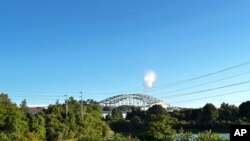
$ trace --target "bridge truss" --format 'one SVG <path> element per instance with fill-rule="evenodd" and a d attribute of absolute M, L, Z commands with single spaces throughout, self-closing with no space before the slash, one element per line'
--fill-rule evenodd
<path fill-rule="evenodd" d="M 161 105 L 165 108 L 169 107 L 169 105 L 163 102 L 163 101 L 151 96 L 142 94 L 122 94 L 124 95 L 119 95 L 111 97 L 110 97 L 99 102 L 101 106 L 107 106 L 116 107 L 125 105 L 132 106 L 136 106 L 144 108 L 150 107 L 157 104 Z"/>

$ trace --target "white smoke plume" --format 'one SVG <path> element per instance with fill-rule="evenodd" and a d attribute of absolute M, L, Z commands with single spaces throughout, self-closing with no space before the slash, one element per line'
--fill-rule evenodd
<path fill-rule="evenodd" d="M 149 88 L 153 87 L 153 83 L 155 82 L 157 78 L 157 74 L 152 70 L 148 71 L 144 74 L 144 85 L 148 88 Z"/>

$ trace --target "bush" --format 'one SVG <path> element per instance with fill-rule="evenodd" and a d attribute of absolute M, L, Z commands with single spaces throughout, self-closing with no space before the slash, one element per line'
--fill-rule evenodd
<path fill-rule="evenodd" d="M 187 132 L 185 134 L 182 129 L 180 133 L 179 134 L 178 136 L 177 134 L 177 138 L 176 141 L 194 141 L 194 137 L 191 132 Z"/>
<path fill-rule="evenodd" d="M 211 132 L 212 131 L 205 131 L 200 133 L 196 135 L 192 135 L 192 133 L 188 132 L 184 133 L 182 130 L 179 135 L 177 137 L 176 141 L 228 141 L 228 139 L 221 137 L 219 134 Z"/>
<path fill-rule="evenodd" d="M 97 136 L 86 136 L 82 138 L 77 140 L 78 141 L 101 141 L 102 140 L 101 137 Z"/>
<path fill-rule="evenodd" d="M 10 140 L 7 135 L 1 132 L 0 133 L 0 140 L 3 141 L 10 141 Z"/>
<path fill-rule="evenodd" d="M 167 115 L 153 115 L 148 119 L 150 119 L 148 124 L 147 125 L 146 131 L 144 133 L 140 138 L 142 141 L 171 141 L 175 140 L 176 137 L 175 132 L 172 128 L 170 123 L 174 120 Z"/>
<path fill-rule="evenodd" d="M 205 131 L 200 133 L 196 136 L 198 137 L 195 137 L 195 141 L 228 141 L 228 139 L 226 139 L 220 136 L 219 134 L 211 132 L 212 131 Z"/>
<path fill-rule="evenodd" d="M 120 134 L 116 134 L 109 140 L 106 141 L 139 141 L 136 139 L 134 139 L 129 136 L 130 137 L 125 137 Z"/>

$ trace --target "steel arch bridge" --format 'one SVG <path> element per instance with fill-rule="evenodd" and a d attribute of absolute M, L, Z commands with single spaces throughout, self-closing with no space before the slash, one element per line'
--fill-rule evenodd
<path fill-rule="evenodd" d="M 99 102 L 101 106 L 107 106 L 116 107 L 126 105 L 132 106 L 136 106 L 144 108 L 147 108 L 157 104 L 160 105 L 165 108 L 169 107 L 169 105 L 163 102 L 163 101 L 151 96 L 142 94 L 121 94 L 123 95 L 118 95 L 111 97 L 105 99 Z"/>

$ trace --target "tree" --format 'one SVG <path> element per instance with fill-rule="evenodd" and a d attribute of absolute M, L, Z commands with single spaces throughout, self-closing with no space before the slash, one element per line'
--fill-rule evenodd
<path fill-rule="evenodd" d="M 220 108 L 219 109 L 219 117 L 220 121 L 235 121 L 237 119 L 239 111 L 239 108 L 233 105 L 225 104 L 227 103 L 222 103 Z"/>
<path fill-rule="evenodd" d="M 213 104 L 209 103 L 207 104 L 203 107 L 202 112 L 201 122 L 205 124 L 210 124 L 214 122 L 218 117 L 219 115 L 218 110 Z"/>
<path fill-rule="evenodd" d="M 156 115 L 167 114 L 166 108 L 165 110 L 161 105 L 155 105 L 151 107 L 147 110 L 147 114 L 150 115 Z"/>
<path fill-rule="evenodd" d="M 140 138 L 143 141 L 173 141 L 175 138 L 175 131 L 172 129 L 171 124 L 173 120 L 167 115 L 163 115 L 164 114 L 160 115 L 152 115 L 150 116 L 150 120 L 148 124 L 145 132 Z"/>
<path fill-rule="evenodd" d="M 0 133 L 0 140 L 3 141 L 11 141 L 7 135 L 1 132 Z"/>
<path fill-rule="evenodd" d="M 185 132 L 181 131 L 176 141 L 229 141 L 228 139 L 221 137 L 221 135 L 217 133 L 214 133 L 210 131 L 204 131 L 199 133 L 195 136 L 191 135 L 193 134 L 189 132 L 183 133 Z"/>
<path fill-rule="evenodd" d="M 227 141 L 229 140 L 220 136 L 222 135 L 215 133 L 214 133 L 210 131 L 203 131 L 205 132 L 201 132 L 198 134 L 197 135 L 194 139 L 194 141 Z"/>
<path fill-rule="evenodd" d="M 137 125 L 142 124 L 142 122 L 140 118 L 141 117 L 135 116 L 131 119 L 131 124 L 133 125 Z"/>
<path fill-rule="evenodd" d="M 141 110 L 139 107 L 132 107 L 131 110 L 131 112 L 128 112 L 126 118 L 126 119 L 131 120 L 136 116 L 140 118 L 142 120 L 140 121 L 145 121 L 146 117 L 146 112 Z"/>
<path fill-rule="evenodd" d="M 141 121 L 143 120 L 139 119 L 141 118 L 137 116 L 134 116 L 130 121 L 131 135 L 133 136 L 137 136 L 143 133 L 144 131 L 145 133 L 145 123 Z"/>
<path fill-rule="evenodd" d="M 243 102 L 239 107 L 239 112 L 241 117 L 244 117 L 248 119 L 249 121 L 250 119 L 250 101 L 246 101 L 248 102 Z"/>
<path fill-rule="evenodd" d="M 105 118 L 106 121 L 108 121 L 112 120 L 112 116 L 109 114 L 107 114 Z"/>
<path fill-rule="evenodd" d="M 46 122 L 46 136 L 47 140 L 54 141 L 61 140 L 67 138 L 68 132 L 68 126 L 62 122 L 63 121 L 58 120 L 57 115 L 53 114 L 49 114 L 47 117 Z"/>
<path fill-rule="evenodd" d="M 45 121 L 44 117 L 40 115 L 34 115 L 36 116 L 32 116 L 32 118 L 30 120 L 30 131 L 36 135 L 36 137 L 42 140 L 45 139 L 46 134 Z"/>
<path fill-rule="evenodd" d="M 6 94 L 0 94 L 0 126 L 1 138 L 7 138 L 10 140 L 23 140 L 27 137 L 24 136 L 29 132 L 28 124 L 25 119 L 25 116 L 21 111 L 16 105 L 12 103 Z"/>
<path fill-rule="evenodd" d="M 20 107 L 21 111 L 26 115 L 28 112 L 28 108 L 26 99 L 25 99 L 21 102 Z"/>
<path fill-rule="evenodd" d="M 69 107 L 68 112 L 68 117 L 69 118 L 65 119 L 65 104 L 60 104 L 58 101 L 55 105 L 51 105 L 43 112 L 33 116 L 28 116 L 24 114 L 27 107 L 26 100 L 22 101 L 19 109 L 16 104 L 12 103 L 6 94 L 0 94 L 0 140 L 7 141 L 26 141 L 47 140 L 51 141 L 64 140 L 70 140 L 87 136 L 92 137 L 107 139 L 112 137 L 113 133 L 107 124 L 104 123 L 101 119 L 101 110 L 100 105 L 96 102 L 92 100 L 88 100 L 87 102 L 84 102 L 84 106 L 83 108 L 84 114 L 81 114 L 81 108 L 82 102 L 78 101 L 71 97 L 66 101 Z M 118 118 L 120 116 L 119 112 L 115 112 Z"/>
<path fill-rule="evenodd" d="M 57 99 L 55 104 L 58 105 L 60 104 L 59 99 Z"/>
<path fill-rule="evenodd" d="M 192 121 L 199 121 L 199 120 L 201 113 L 201 109 L 183 109 L 181 110 L 176 110 L 171 113 L 172 116 L 179 119 L 179 120 Z"/>
<path fill-rule="evenodd" d="M 112 108 L 108 106 L 104 106 L 106 107 L 103 107 L 103 111 L 111 111 L 112 109 Z"/>
<path fill-rule="evenodd" d="M 83 139 L 91 139 L 104 138 L 111 135 L 111 131 L 107 126 L 101 119 L 101 109 L 100 105 L 96 102 L 92 100 L 84 101 L 83 102 L 75 100 L 73 97 L 69 97 L 67 101 L 68 107 L 68 117 L 69 118 L 65 119 L 65 105 L 63 104 L 50 105 L 46 111 L 44 112 L 48 115 L 46 115 L 46 139 L 49 140 L 62 140 L 80 138 L 85 137 L 87 137 Z M 84 104 L 83 110 L 82 110 L 81 109 L 81 104 L 84 103 L 83 106 Z M 82 111 L 84 112 L 84 114 L 81 114 Z M 91 138 L 94 137 L 96 138 Z"/>
<path fill-rule="evenodd" d="M 112 118 L 115 119 L 122 119 L 123 117 L 122 113 L 118 108 L 114 108 L 112 111 Z"/>

